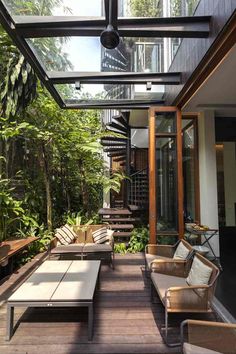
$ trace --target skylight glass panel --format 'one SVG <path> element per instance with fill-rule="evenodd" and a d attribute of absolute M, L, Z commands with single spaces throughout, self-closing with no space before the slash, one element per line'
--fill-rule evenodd
<path fill-rule="evenodd" d="M 13 16 L 68 16 L 91 17 L 101 17 L 103 12 L 103 0 L 91 0 L 87 1 L 83 0 L 29 0 L 4 0 L 3 2 L 9 12 Z"/>
<path fill-rule="evenodd" d="M 50 38 L 43 38 L 27 39 L 27 42 L 46 71 L 68 71 L 91 72 L 163 72 L 164 68 L 163 49 L 163 39 L 147 38 L 123 38 L 117 48 L 112 50 L 105 49 L 101 44 L 99 37 L 54 37 Z"/>
<path fill-rule="evenodd" d="M 77 83 L 73 84 L 58 84 L 54 85 L 61 97 L 66 104 L 77 104 L 97 102 L 110 102 L 115 101 L 119 102 L 127 100 L 131 100 L 131 101 L 143 99 L 152 99 L 151 92 L 147 91 L 141 98 L 140 94 L 136 95 L 136 91 L 134 85 L 116 84 L 84 84 Z M 159 100 L 162 97 L 158 97 Z"/>

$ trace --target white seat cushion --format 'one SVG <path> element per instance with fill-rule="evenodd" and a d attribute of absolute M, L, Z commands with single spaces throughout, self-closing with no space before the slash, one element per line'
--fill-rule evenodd
<path fill-rule="evenodd" d="M 211 350 L 201 347 L 193 345 L 188 343 L 184 343 L 183 348 L 183 353 L 186 354 L 222 354 L 222 353 L 217 351 Z"/>
<path fill-rule="evenodd" d="M 189 255 L 190 252 L 188 248 L 181 242 L 180 242 L 177 247 L 174 254 L 173 258 L 176 259 L 181 259 L 186 260 Z"/>
<path fill-rule="evenodd" d="M 188 276 L 186 280 L 189 285 L 208 285 L 211 276 L 212 270 L 213 269 L 203 263 L 202 261 L 195 256 Z"/>

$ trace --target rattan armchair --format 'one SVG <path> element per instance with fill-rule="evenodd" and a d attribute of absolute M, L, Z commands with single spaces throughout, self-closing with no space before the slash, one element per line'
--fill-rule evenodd
<path fill-rule="evenodd" d="M 160 267 L 163 262 L 168 260 L 171 264 L 173 260 L 176 261 L 173 257 L 174 257 L 175 252 L 180 242 L 182 242 L 184 246 L 188 249 L 189 249 L 189 254 L 186 260 L 180 260 L 179 265 L 180 267 L 185 269 L 185 272 L 188 272 L 189 268 L 191 264 L 191 259 L 193 255 L 194 251 L 192 247 L 188 242 L 184 240 L 179 241 L 173 245 L 164 245 L 150 244 L 146 245 L 145 252 L 145 269 L 147 273 L 151 269 L 151 265 L 154 260 L 156 264 L 156 268 L 158 262 L 160 263 Z"/>
<path fill-rule="evenodd" d="M 219 274 L 219 269 L 211 262 L 199 254 L 194 255 L 204 264 L 211 268 L 212 270 L 209 281 L 207 285 L 189 285 L 186 281 L 186 268 L 178 261 L 173 260 L 169 261 L 161 260 L 163 261 L 153 261 L 151 267 L 151 299 L 153 300 L 154 293 L 157 292 L 161 301 L 165 308 L 165 326 L 164 331 L 166 343 L 170 346 L 168 339 L 168 319 L 169 313 L 203 313 L 212 312 L 211 305 L 215 290 L 217 278 Z M 173 345 L 180 345 L 177 343 Z"/>
<path fill-rule="evenodd" d="M 209 350 L 209 353 L 235 354 L 236 352 L 236 324 L 232 324 L 216 322 L 201 321 L 195 320 L 187 320 L 182 322 L 181 327 L 181 340 L 182 350 L 184 354 L 199 354 L 203 353 L 207 354 Z"/>

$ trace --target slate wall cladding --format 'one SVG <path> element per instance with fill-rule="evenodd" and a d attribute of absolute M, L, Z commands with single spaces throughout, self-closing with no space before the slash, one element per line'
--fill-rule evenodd
<path fill-rule="evenodd" d="M 174 86 L 175 85 L 166 86 L 165 100 L 167 105 L 173 104 L 174 100 L 184 88 L 184 84 L 188 81 L 192 73 L 196 68 L 219 33 L 233 13 L 236 9 L 236 0 L 201 0 L 195 12 L 194 16 L 199 16 L 208 15 L 212 16 L 211 25 L 211 32 L 209 38 L 191 39 L 183 39 L 178 50 L 169 70 L 169 72 L 182 72 L 182 80 L 183 84 Z"/>

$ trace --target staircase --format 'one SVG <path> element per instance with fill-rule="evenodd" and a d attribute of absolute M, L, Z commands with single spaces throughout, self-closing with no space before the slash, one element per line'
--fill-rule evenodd
<path fill-rule="evenodd" d="M 104 208 L 99 210 L 99 214 L 102 219 L 103 224 L 104 223 L 108 223 L 111 229 L 114 230 L 114 234 L 115 242 L 128 241 L 131 235 L 131 233 L 134 228 L 134 224 L 138 222 L 140 219 L 132 217 L 132 212 L 127 208 Z"/>
<path fill-rule="evenodd" d="M 113 133 L 118 133 L 119 137 L 112 136 L 108 136 L 101 139 L 101 143 L 104 147 L 104 152 L 108 153 L 109 157 L 113 158 L 113 161 L 118 162 L 124 166 L 126 162 L 127 143 L 128 139 L 127 139 L 130 128 L 128 122 L 129 116 L 129 112 L 121 112 L 120 114 L 112 117 L 112 121 L 106 125 L 107 131 Z"/>
<path fill-rule="evenodd" d="M 130 192 L 129 201 L 130 209 L 134 211 L 141 210 L 146 210 L 148 209 L 149 199 L 149 184 L 147 168 L 142 170 L 141 170 L 134 173 L 130 176 L 131 180 L 130 185 Z"/>
<path fill-rule="evenodd" d="M 99 210 L 99 214 L 103 223 L 108 223 L 113 231 L 114 229 L 114 234 L 115 242 L 128 242 L 135 225 L 140 224 L 141 221 L 146 222 L 146 217 L 148 213 L 148 181 L 147 168 L 131 175 L 130 188 L 130 192 L 126 204 L 128 203 L 128 208 L 123 208 L 124 200 L 119 197 L 113 201 L 113 208 L 104 208 Z M 121 112 L 120 114 L 112 117 L 112 121 L 107 124 L 107 131 L 113 133 L 118 133 L 120 136 L 109 136 L 102 138 L 101 143 L 104 148 L 104 152 L 107 152 L 109 157 L 111 157 L 115 162 L 119 162 L 121 166 L 126 166 L 126 163 L 130 163 L 130 158 L 127 157 L 127 152 L 130 148 L 130 144 L 129 140 L 130 136 L 129 117 L 129 112 Z"/>

